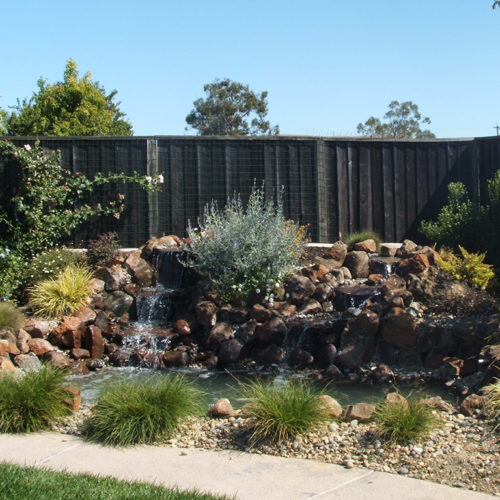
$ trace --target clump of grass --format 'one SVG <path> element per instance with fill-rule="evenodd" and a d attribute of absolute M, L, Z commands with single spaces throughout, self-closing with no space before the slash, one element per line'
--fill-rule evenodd
<path fill-rule="evenodd" d="M 496 431 L 500 426 L 500 379 L 496 379 L 495 381 L 488 385 L 483 388 L 482 391 L 486 398 L 485 409 L 486 413 L 492 416 L 496 422 L 495 429 Z"/>
<path fill-rule="evenodd" d="M 0 330 L 4 330 L 15 331 L 23 326 L 25 320 L 24 316 L 14 304 L 10 302 L 0 302 Z"/>
<path fill-rule="evenodd" d="M 73 411 L 68 404 L 68 393 L 64 386 L 66 374 L 61 370 L 48 365 L 37 372 L 29 372 L 21 376 L 9 372 L 0 375 L 0 432 L 16 433 L 21 432 L 32 432 L 46 429 L 66 416 L 71 415 Z"/>
<path fill-rule="evenodd" d="M 419 439 L 426 436 L 442 424 L 442 420 L 437 416 L 433 409 L 417 400 L 409 398 L 407 405 L 405 401 L 393 403 L 383 401 L 376 406 L 374 417 L 378 430 L 378 434 L 382 437 L 392 442 L 405 445 L 411 441 Z"/>
<path fill-rule="evenodd" d="M 382 240 L 378 234 L 372 231 L 368 230 L 363 230 L 361 231 L 348 234 L 345 240 L 345 244 L 347 245 L 349 251 L 353 250 L 355 244 L 369 239 L 373 239 L 376 243 L 376 247 L 377 253 L 380 249 L 380 247 Z"/>
<path fill-rule="evenodd" d="M 260 381 L 254 381 L 246 384 L 242 384 L 240 390 L 242 397 L 248 401 L 245 407 L 245 413 L 249 419 L 249 427 L 252 432 L 250 439 L 252 445 L 260 441 L 279 442 L 315 430 L 329 420 L 328 412 L 320 397 L 324 392 L 317 389 L 309 382 L 304 380 L 289 381 L 285 386 L 278 386 Z"/>
<path fill-rule="evenodd" d="M 37 315 L 44 316 L 51 318 L 59 318 L 78 309 L 87 303 L 92 290 L 91 285 L 92 273 L 86 266 L 70 264 L 62 271 L 56 279 L 43 280 L 35 285 L 30 289 L 30 304 Z"/>
<path fill-rule="evenodd" d="M 72 474 L 65 472 L 56 472 L 45 469 L 39 469 L 32 467 L 22 467 L 5 463 L 0 465 L 0 497 L 11 500 L 24 500 L 28 498 L 34 498 L 38 500 L 69 499 L 77 499 L 86 497 L 86 492 L 91 492 L 92 500 L 160 500 L 229 500 L 230 497 L 205 493 L 195 490 L 180 490 L 176 488 L 166 488 L 161 486 L 138 481 L 130 482 L 107 477 L 99 477 L 89 474 Z"/>
<path fill-rule="evenodd" d="M 167 438 L 173 434 L 187 417 L 201 413 L 203 409 L 201 401 L 203 394 L 192 382 L 180 375 L 155 376 L 148 380 L 140 380 L 131 382 L 121 381 L 110 385 L 104 388 L 99 396 L 97 404 L 92 408 L 91 414 L 84 424 L 83 431 L 87 438 L 107 445 L 120 446 L 127 446 L 137 444 L 150 444 Z"/>

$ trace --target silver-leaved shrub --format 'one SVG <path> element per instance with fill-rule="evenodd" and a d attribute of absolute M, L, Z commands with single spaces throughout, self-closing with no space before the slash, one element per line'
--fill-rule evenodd
<path fill-rule="evenodd" d="M 265 202 L 264 189 L 253 187 L 247 206 L 244 206 L 239 196 L 229 199 L 224 209 L 220 210 L 214 202 L 205 207 L 203 218 L 199 222 L 199 227 L 188 226 L 190 244 L 184 249 L 188 252 L 187 264 L 210 282 L 212 287 L 226 300 L 237 300 L 245 303 L 249 293 L 265 293 L 268 300 L 273 301 L 275 292 L 296 269 L 306 241 L 306 232 L 304 227 L 284 218 L 281 200 L 276 207 L 272 202 Z"/>

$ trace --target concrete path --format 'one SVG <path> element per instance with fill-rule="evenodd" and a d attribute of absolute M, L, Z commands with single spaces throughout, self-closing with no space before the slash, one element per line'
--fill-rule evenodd
<path fill-rule="evenodd" d="M 346 469 L 340 466 L 302 459 L 289 459 L 230 451 L 213 451 L 154 446 L 142 446 L 122 449 L 90 444 L 76 437 L 57 433 L 39 433 L 30 435 L 0 434 L 0 462 L 41 467 L 77 473 L 83 472 L 129 480 L 139 480 L 169 486 L 176 485 L 184 489 L 196 488 L 205 491 L 233 496 L 239 500 L 325 500 L 329 499 L 356 500 L 402 500 L 431 500 L 451 498 L 455 500 L 478 500 L 496 497 L 401 476 L 364 469 Z"/>

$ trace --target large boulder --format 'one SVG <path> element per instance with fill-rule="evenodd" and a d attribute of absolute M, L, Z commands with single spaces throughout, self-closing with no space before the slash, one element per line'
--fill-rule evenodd
<path fill-rule="evenodd" d="M 85 328 L 85 332 L 83 338 L 82 347 L 88 350 L 90 354 L 91 358 L 96 359 L 102 358 L 104 353 L 104 344 L 105 342 L 101 331 L 96 325 L 91 325 Z"/>
<path fill-rule="evenodd" d="M 131 277 L 124 268 L 118 265 L 114 265 L 110 267 L 104 267 L 98 268 L 95 272 L 95 277 L 104 281 L 105 285 L 105 290 L 109 292 L 116 291 L 123 287 L 130 282 Z"/>
<path fill-rule="evenodd" d="M 287 332 L 287 328 L 286 325 L 282 319 L 277 317 L 271 319 L 263 324 L 257 325 L 255 332 L 253 336 L 253 340 L 259 343 L 264 345 L 273 344 L 280 345 L 282 344 Z"/>
<path fill-rule="evenodd" d="M 127 313 L 128 313 L 134 302 L 133 297 L 124 292 L 120 290 L 116 290 L 108 294 L 104 300 L 104 306 L 107 310 L 111 312 L 117 317 L 119 317 Z"/>
<path fill-rule="evenodd" d="M 42 366 L 39 358 L 33 353 L 27 354 L 20 354 L 14 357 L 14 361 L 15 365 L 21 369 L 26 372 L 36 372 L 40 370 Z"/>
<path fill-rule="evenodd" d="M 336 419 L 340 419 L 342 415 L 343 411 L 342 407 L 339 402 L 335 399 L 328 395 L 321 395 L 320 400 L 329 417 Z"/>
<path fill-rule="evenodd" d="M 190 358 L 187 352 L 179 350 L 174 350 L 170 351 L 166 351 L 163 355 L 163 361 L 167 367 L 184 367 L 189 365 Z"/>
<path fill-rule="evenodd" d="M 282 362 L 283 358 L 283 350 L 278 346 L 274 344 L 268 345 L 268 346 L 254 350 L 253 354 L 256 361 L 265 365 L 278 364 Z"/>
<path fill-rule="evenodd" d="M 195 312 L 198 323 L 204 327 L 210 328 L 216 325 L 217 313 L 218 309 L 214 302 L 208 301 L 200 301 L 195 306 Z"/>
<path fill-rule="evenodd" d="M 29 351 L 29 347 L 28 342 L 32 337 L 22 328 L 18 330 L 16 338 L 16 345 L 19 350 L 22 354 L 27 354 Z"/>
<path fill-rule="evenodd" d="M 16 355 L 20 354 L 21 352 L 17 345 L 17 340 L 15 334 L 8 330 L 4 330 L 0 332 L 0 342 L 1 344 L 0 349 L 1 355 L 9 354 Z"/>
<path fill-rule="evenodd" d="M 365 240 L 358 242 L 354 244 L 354 250 L 357 251 L 362 251 L 368 253 L 375 253 L 377 250 L 377 244 L 375 240 L 370 238 Z"/>
<path fill-rule="evenodd" d="M 414 346 L 416 343 L 416 323 L 412 315 L 402 308 L 394 307 L 387 312 L 384 317 L 382 322 L 381 331 L 382 337 L 384 341 L 393 346 L 402 347 Z"/>
<path fill-rule="evenodd" d="M 42 358 L 44 362 L 49 364 L 57 368 L 64 369 L 69 368 L 72 364 L 71 360 L 65 353 L 58 351 L 50 351 L 45 353 Z"/>
<path fill-rule="evenodd" d="M 125 261 L 125 265 L 129 272 L 132 276 L 134 280 L 139 286 L 144 287 L 148 287 L 152 285 L 154 280 L 154 271 L 147 261 L 141 257 L 141 253 L 140 249 L 130 253 Z"/>
<path fill-rule="evenodd" d="M 51 343 L 46 340 L 37 338 L 33 338 L 28 341 L 28 344 L 31 352 L 38 356 L 43 356 L 45 353 L 56 350 L 56 349 Z"/>
<path fill-rule="evenodd" d="M 370 266 L 369 257 L 367 253 L 363 251 L 352 251 L 347 253 L 344 264 L 349 270 L 353 278 L 367 278 L 370 273 Z"/>
<path fill-rule="evenodd" d="M 310 365 L 314 362 L 314 358 L 311 353 L 303 349 L 297 347 L 293 349 L 288 353 L 287 360 L 288 364 L 293 368 L 301 369 L 306 367 L 306 366 Z"/>
<path fill-rule="evenodd" d="M 345 418 L 349 420 L 353 420 L 355 419 L 361 422 L 366 422 L 371 420 L 375 411 L 375 405 L 368 403 L 358 403 L 353 405 L 349 405 L 346 410 Z"/>
<path fill-rule="evenodd" d="M 216 350 L 222 343 L 228 340 L 232 337 L 232 328 L 230 323 L 224 322 L 220 322 L 215 325 L 210 331 L 208 336 L 206 340 L 206 345 L 208 349 Z"/>
<path fill-rule="evenodd" d="M 78 317 L 74 316 L 70 316 L 64 318 L 60 325 L 53 330 L 48 336 L 49 341 L 58 347 L 65 349 L 80 348 L 81 346 L 81 340 L 85 327 L 85 321 Z M 94 318 L 95 320 L 95 313 Z"/>
<path fill-rule="evenodd" d="M 236 413 L 231 404 L 229 400 L 225 398 L 220 398 L 209 408 L 208 412 L 209 416 L 217 418 L 221 417 L 224 418 L 230 417 L 235 415 Z"/>
<path fill-rule="evenodd" d="M 236 339 L 231 339 L 221 343 L 217 354 L 219 363 L 221 365 L 231 365 L 237 363 L 240 357 L 241 352 L 243 345 Z"/>
<path fill-rule="evenodd" d="M 307 301 L 313 294 L 315 290 L 315 286 L 310 279 L 304 276 L 300 275 L 293 275 L 286 284 L 285 290 L 289 297 L 291 302 L 296 305 L 300 305 Z"/>
<path fill-rule="evenodd" d="M 323 256 L 323 259 L 329 261 L 327 265 L 333 269 L 338 269 L 342 267 L 347 254 L 347 245 L 341 241 L 335 242 Z"/>

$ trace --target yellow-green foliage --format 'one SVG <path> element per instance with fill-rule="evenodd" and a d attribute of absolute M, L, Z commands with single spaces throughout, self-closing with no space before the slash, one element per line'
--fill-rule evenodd
<path fill-rule="evenodd" d="M 349 233 L 345 239 L 345 244 L 347 245 L 349 250 L 353 250 L 355 244 L 366 240 L 371 239 L 375 241 L 376 245 L 377 253 L 380 249 L 380 247 L 382 240 L 378 234 L 373 231 L 369 230 L 363 230 L 353 233 Z"/>
<path fill-rule="evenodd" d="M 15 331 L 23 325 L 25 319 L 24 316 L 14 304 L 10 302 L 0 302 L 0 330 L 5 329 Z"/>
<path fill-rule="evenodd" d="M 482 389 L 484 396 L 485 394 L 486 400 L 485 409 L 488 414 L 492 416 L 495 421 L 496 421 L 495 430 L 500 428 L 500 379 L 496 379 L 494 382 L 487 386 Z"/>
<path fill-rule="evenodd" d="M 459 249 L 461 253 L 462 257 L 455 255 L 451 250 L 444 248 L 439 251 L 441 258 L 439 263 L 440 267 L 445 271 L 451 274 L 454 278 L 466 281 L 474 287 L 483 289 L 486 288 L 495 275 L 491 265 L 483 262 L 487 253 L 475 253 L 469 252 L 459 244 Z"/>
<path fill-rule="evenodd" d="M 56 279 L 52 279 L 41 281 L 30 289 L 30 304 L 37 315 L 52 318 L 59 318 L 78 309 L 87 303 L 92 290 L 91 285 L 92 273 L 86 266 L 70 264 L 62 271 Z"/>

